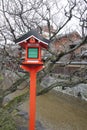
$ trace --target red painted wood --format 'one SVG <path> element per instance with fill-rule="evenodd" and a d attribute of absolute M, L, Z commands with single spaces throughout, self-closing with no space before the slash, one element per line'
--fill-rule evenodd
<path fill-rule="evenodd" d="M 33 63 L 33 65 L 29 65 L 23 64 L 25 65 L 21 65 L 21 68 L 29 72 L 30 72 L 30 106 L 29 121 L 29 129 L 27 130 L 35 130 L 35 124 L 36 110 L 36 76 L 38 71 L 42 70 L 44 66 L 42 65 L 44 64 L 39 64 L 35 66 Z"/>
<path fill-rule="evenodd" d="M 29 123 L 29 130 L 35 130 L 35 123 L 36 109 L 36 72 L 33 68 L 32 71 L 30 73 L 30 114 L 29 118 L 30 116 Z"/>
<path fill-rule="evenodd" d="M 29 121 L 29 130 L 35 130 L 35 124 L 36 108 L 36 76 L 38 71 L 42 70 L 44 66 L 43 67 L 43 62 L 41 58 L 42 58 L 41 53 L 42 48 L 43 48 L 47 49 L 48 47 L 48 45 L 37 40 L 37 37 L 35 40 L 35 37 L 31 37 L 31 38 L 24 42 L 24 41 L 18 44 L 20 45 L 20 46 L 25 49 L 26 53 L 25 54 L 25 60 L 23 61 L 21 66 L 20 67 L 25 70 L 29 72 L 30 74 L 30 109 L 29 118 L 30 116 Z M 37 48 L 38 50 L 38 57 L 36 58 L 29 58 L 28 55 L 28 48 Z"/>

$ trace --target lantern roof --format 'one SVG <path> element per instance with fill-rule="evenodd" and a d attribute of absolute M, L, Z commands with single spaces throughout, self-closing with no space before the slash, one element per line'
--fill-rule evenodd
<path fill-rule="evenodd" d="M 50 42 L 51 41 L 45 38 L 35 30 L 30 30 L 29 32 L 23 35 L 17 39 L 16 38 L 15 43 L 20 44 L 28 40 L 32 37 L 33 37 L 37 40 L 42 44 L 47 47 Z"/>

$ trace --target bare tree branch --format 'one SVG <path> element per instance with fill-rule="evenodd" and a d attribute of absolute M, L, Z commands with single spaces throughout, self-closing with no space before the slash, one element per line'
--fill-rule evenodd
<path fill-rule="evenodd" d="M 3 13 L 4 17 L 6 20 L 10 28 L 10 31 L 13 36 L 14 40 L 16 39 L 14 32 L 14 30 L 10 23 L 10 22 L 7 17 L 5 13 L 4 6 L 4 1 L 2 0 Z"/>

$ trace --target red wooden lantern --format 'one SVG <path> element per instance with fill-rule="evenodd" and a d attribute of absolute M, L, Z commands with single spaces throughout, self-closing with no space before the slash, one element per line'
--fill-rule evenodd
<path fill-rule="evenodd" d="M 22 48 L 26 50 L 25 53 L 25 59 L 22 63 L 22 66 L 24 63 L 27 67 L 28 64 L 28 66 L 32 64 L 32 65 L 35 64 L 33 65 L 38 65 L 43 64 L 41 57 L 41 52 L 42 48 L 43 48 L 47 49 L 48 47 L 49 40 L 48 40 L 44 38 L 34 30 L 31 30 L 31 31 L 24 35 L 18 39 L 17 38 L 16 43 L 18 43 Z"/>
<path fill-rule="evenodd" d="M 44 38 L 34 30 L 31 30 L 31 31 L 19 38 L 14 42 L 18 43 L 24 50 L 25 48 L 25 58 L 23 62 L 22 63 L 21 68 L 29 72 L 30 72 L 30 117 L 29 126 L 29 130 L 35 130 L 35 119 L 36 103 L 36 76 L 37 72 L 41 70 L 43 67 L 43 63 L 41 55 L 41 52 L 42 48 L 47 49 L 48 47 L 49 40 L 48 40 Z"/>

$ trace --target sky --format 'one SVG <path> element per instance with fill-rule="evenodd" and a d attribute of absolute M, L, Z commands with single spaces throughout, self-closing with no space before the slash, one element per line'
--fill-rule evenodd
<path fill-rule="evenodd" d="M 62 25 L 67 19 L 66 20 L 64 9 L 67 11 L 68 11 L 70 6 L 66 6 L 68 5 L 68 2 L 66 1 L 74 1 L 74 0 L 43 0 L 43 2 L 47 4 L 48 8 L 51 7 L 50 14 L 51 14 L 51 18 L 52 22 L 51 23 L 54 27 L 54 28 L 59 27 L 63 26 Z M 66 26 L 66 28 L 65 26 L 61 32 L 60 30 L 60 33 L 64 33 L 71 32 L 76 30 L 77 31 L 81 34 L 81 29 L 79 25 L 79 20 L 74 17 L 73 17 Z M 43 5 L 43 12 L 46 14 L 45 5 L 44 7 Z M 0 23 L 4 23 L 5 22 L 1 22 L 3 21 L 3 17 L 1 15 L 1 19 L 2 19 L 0 22 Z M 25 9 L 28 7 L 29 9 L 29 5 L 27 5 L 26 4 Z M 34 3 L 35 0 L 31 0 L 32 1 L 30 2 Z M 23 1 L 24 2 L 25 1 L 30 1 L 30 0 L 25 0 L 24 1 L 23 0 L 20 1 Z M 49 14 L 48 16 L 46 15 L 46 17 L 50 18 L 49 17 Z M 73 13 L 76 14 L 74 13 L 78 13 L 74 11 Z M 28 17 L 30 18 L 30 14 Z M 11 18 L 9 18 L 10 20 L 11 22 Z M 43 20 L 42 23 L 43 24 L 44 24 Z M 79 0 L 75 0 L 77 1 L 79 1 Z M 41 0 L 36 0 L 39 1 Z M 7 1 L 9 0 L 5 0 Z M 39 11 L 41 11 L 40 9 Z M 83 0 L 80 0 L 81 1 Z M 33 15 L 32 16 L 33 18 Z"/>
<path fill-rule="evenodd" d="M 52 18 L 53 22 L 52 24 L 56 30 L 56 27 L 61 27 L 62 25 L 67 19 L 65 16 L 65 9 L 68 13 L 69 9 L 69 7 L 70 7 L 68 3 L 68 0 L 53 0 L 55 1 L 51 0 L 47 1 L 48 0 L 44 0 L 49 6 L 47 7 L 51 7 L 50 13 L 52 17 L 53 16 Z M 62 28 L 64 29 L 59 32 L 61 33 L 65 34 L 63 33 L 68 33 L 74 31 L 76 31 L 80 33 L 81 36 L 81 29 L 79 25 L 79 20 L 77 18 L 73 17 L 68 23 L 66 26 L 67 27 Z M 74 14 L 78 12 L 73 11 L 73 15 Z M 45 8 L 44 11 L 45 13 Z M 69 0 L 71 1 L 73 0 Z"/>
<path fill-rule="evenodd" d="M 56 25 L 57 23 L 59 27 L 60 25 L 61 27 L 62 23 L 64 23 L 66 18 L 65 15 L 64 9 L 65 7 L 68 12 L 68 8 L 66 7 L 68 3 L 67 4 L 67 0 L 56 0 L 57 2 L 57 7 L 59 8 L 59 12 L 58 15 L 55 15 L 54 18 Z M 79 20 L 74 17 L 68 22 L 69 23 L 65 26 L 67 27 L 64 27 L 63 31 L 59 32 L 62 33 L 71 32 L 76 30 L 77 31 L 80 33 L 81 33 L 81 29 L 79 25 Z M 51 11 L 55 13 L 57 10 L 57 8 L 55 8 Z M 75 13 L 74 11 L 73 13 Z M 61 21 L 62 21 L 62 22 L 61 23 Z"/>

